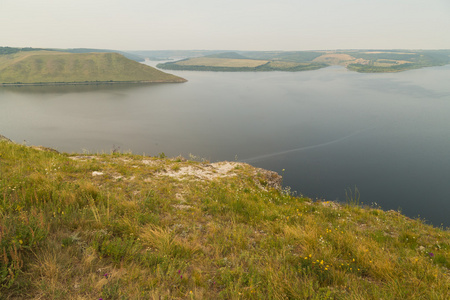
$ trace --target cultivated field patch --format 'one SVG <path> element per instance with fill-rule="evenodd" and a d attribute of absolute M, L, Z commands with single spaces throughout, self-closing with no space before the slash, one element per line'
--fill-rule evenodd
<path fill-rule="evenodd" d="M 200 66 L 223 67 L 247 67 L 252 68 L 260 66 L 267 63 L 269 61 L 265 60 L 239 59 L 217 58 L 205 57 L 201 57 L 199 58 L 193 58 L 188 60 L 177 62 L 178 65 L 193 66 Z"/>
<path fill-rule="evenodd" d="M 309 64 L 305 63 L 289 62 L 285 61 L 271 61 L 269 64 L 270 67 L 274 68 L 278 68 L 282 69 L 287 68 L 292 68 L 303 65 L 307 65 Z"/>
<path fill-rule="evenodd" d="M 352 56 L 347 54 L 339 54 L 334 53 L 330 54 L 325 54 L 314 59 L 313 61 L 316 62 L 320 62 L 335 65 L 346 65 L 350 63 L 354 63 L 356 59 Z"/>

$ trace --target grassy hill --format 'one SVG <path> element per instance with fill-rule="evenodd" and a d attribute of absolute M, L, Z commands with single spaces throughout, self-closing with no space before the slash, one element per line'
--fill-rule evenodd
<path fill-rule="evenodd" d="M 38 84 L 61 83 L 80 83 L 103 82 L 183 82 L 187 80 L 170 74 L 168 74 L 150 67 L 128 59 L 117 53 L 81 53 L 77 54 L 54 51 L 21 51 L 16 53 L 0 55 L 0 84 Z"/>
<path fill-rule="evenodd" d="M 119 153 L 88 155 L 58 153 L 49 149 L 15 144 L 0 136 L 0 294 L 2 299 L 327 299 L 448 299 L 450 288 L 450 232 L 403 216 L 398 212 L 360 206 L 357 192 L 349 193 L 349 204 L 342 204 L 297 197 L 280 188 L 280 177 L 275 173 L 234 162 L 208 163 L 165 158 L 163 154 L 153 157 Z"/>
<path fill-rule="evenodd" d="M 106 49 L 81 48 L 60 49 L 50 48 L 33 48 L 29 47 L 25 48 L 9 47 L 0 47 L 0 55 L 5 54 L 11 54 L 20 52 L 33 51 L 53 51 L 73 53 L 82 53 L 103 52 L 101 53 L 108 52 L 118 53 L 128 58 L 140 62 L 145 61 L 145 58 L 137 54 L 122 51 Z"/>
<path fill-rule="evenodd" d="M 106 49 L 83 48 L 71 48 L 69 49 L 46 49 L 49 50 L 63 52 L 76 53 L 80 53 L 105 52 L 109 52 L 118 53 L 129 59 L 139 62 L 141 62 L 145 61 L 145 58 L 136 54 L 134 54 L 122 51 Z"/>

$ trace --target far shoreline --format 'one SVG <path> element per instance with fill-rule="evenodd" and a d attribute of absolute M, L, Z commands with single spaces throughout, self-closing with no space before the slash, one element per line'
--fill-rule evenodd
<path fill-rule="evenodd" d="M 93 85 L 112 84 L 110 85 L 117 84 L 140 84 L 163 83 L 183 83 L 189 81 L 185 79 L 181 80 L 171 81 L 158 80 L 152 81 L 99 81 L 77 82 L 51 82 L 45 83 L 47 82 L 29 83 L 0 83 L 0 86 L 50 86 L 73 85 Z"/>

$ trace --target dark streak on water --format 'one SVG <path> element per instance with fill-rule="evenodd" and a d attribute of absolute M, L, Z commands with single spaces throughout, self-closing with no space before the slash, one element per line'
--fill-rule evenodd
<path fill-rule="evenodd" d="M 338 67 L 295 73 L 274 72 L 268 73 L 221 73 L 176 71 L 176 74 L 188 79 L 188 83 L 176 84 L 31 87 L 0 87 L 0 133 L 18 142 L 26 140 L 27 144 L 43 145 L 67 152 L 109 152 L 114 148 L 139 154 L 156 155 L 161 152 L 171 156 L 193 154 L 214 161 L 236 159 L 279 172 L 284 168 L 284 182 L 300 193 L 315 198 L 345 201 L 345 189 L 357 187 L 365 204 L 378 203 L 384 209 L 401 209 L 404 214 L 412 217 L 421 216 L 436 225 L 450 226 L 450 117 L 450 65 L 392 74 L 357 74 Z"/>

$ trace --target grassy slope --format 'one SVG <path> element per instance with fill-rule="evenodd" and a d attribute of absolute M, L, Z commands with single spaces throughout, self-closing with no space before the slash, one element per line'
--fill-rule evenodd
<path fill-rule="evenodd" d="M 394 211 L 387 212 L 374 208 L 363 208 L 357 205 L 342 205 L 294 197 L 285 192 L 268 188 L 268 182 L 276 176 L 239 163 L 228 173 L 211 180 L 203 179 L 221 173 L 208 164 L 174 159 L 144 157 L 128 154 L 77 156 L 39 150 L 0 140 L 0 295 L 6 299 L 134 299 L 365 299 L 446 299 L 450 291 L 450 232 L 412 220 Z M 173 177 L 168 175 L 180 174 L 187 170 L 198 175 Z"/>
<path fill-rule="evenodd" d="M 0 83 L 50 83 L 99 82 L 105 82 L 109 81 L 118 82 L 133 82 L 137 81 L 156 82 L 182 82 L 186 80 L 179 77 L 159 71 L 153 68 L 125 58 L 121 55 L 114 53 L 89 53 L 75 54 L 52 51 L 30 51 L 0 56 Z"/>

